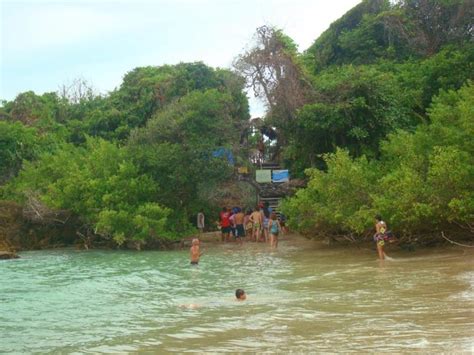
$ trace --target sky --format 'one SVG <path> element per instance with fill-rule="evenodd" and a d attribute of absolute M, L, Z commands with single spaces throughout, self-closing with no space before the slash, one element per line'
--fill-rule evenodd
<path fill-rule="evenodd" d="M 330 24 L 360 2 L 359 0 L 63 0 L 0 0 L 0 100 L 12 100 L 21 92 L 32 90 L 39 94 L 58 90 L 61 86 L 79 78 L 87 80 L 98 93 L 105 94 L 120 85 L 124 75 L 136 67 L 201 61 L 213 67 L 230 68 L 234 59 L 250 45 L 256 28 L 263 25 L 271 25 L 280 28 L 298 44 L 300 52 L 306 50 Z M 263 113 L 263 106 L 249 94 L 252 117 Z"/>

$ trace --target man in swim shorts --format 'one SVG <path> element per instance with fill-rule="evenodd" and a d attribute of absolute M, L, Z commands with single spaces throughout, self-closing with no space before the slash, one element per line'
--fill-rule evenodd
<path fill-rule="evenodd" d="M 260 213 L 260 208 L 258 205 L 255 210 L 250 216 L 249 220 L 253 223 L 252 235 L 252 239 L 257 242 L 259 242 L 260 241 L 261 231 L 263 224 L 263 219 L 261 211 Z"/>
<path fill-rule="evenodd" d="M 242 243 L 242 238 L 245 237 L 244 220 L 245 216 L 241 208 L 238 208 L 237 213 L 234 214 L 234 220 L 236 228 L 236 240 L 240 243 Z"/>

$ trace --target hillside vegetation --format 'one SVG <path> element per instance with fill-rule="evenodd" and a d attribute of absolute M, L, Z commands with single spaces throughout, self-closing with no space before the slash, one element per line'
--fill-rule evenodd
<path fill-rule="evenodd" d="M 285 201 L 282 208 L 294 229 L 309 235 L 348 236 L 356 241 L 371 235 L 374 214 L 381 213 L 399 237 L 430 242 L 444 232 L 457 238 L 472 239 L 474 235 L 474 80 L 473 4 L 471 0 L 405 0 L 401 1 L 365 0 L 337 20 L 303 53 L 282 30 L 266 26 L 257 29 L 252 47 L 236 57 L 233 70 L 211 68 L 201 62 L 136 68 L 125 74 L 121 86 L 106 95 L 98 95 L 88 83 L 78 80 L 54 93 L 36 94 L 30 91 L 21 93 L 12 101 L 3 101 L 0 111 L 0 238 L 6 245 L 12 241 L 21 247 L 40 247 L 58 243 L 83 243 L 87 248 L 96 244 L 142 246 L 159 246 L 192 233 L 194 216 L 202 207 L 211 220 L 219 206 L 216 190 L 223 186 L 235 185 L 234 167 L 229 156 L 239 165 L 249 164 L 244 135 L 248 133 L 249 109 L 245 89 L 250 87 L 266 104 L 265 126 L 276 136 L 275 158 L 290 171 L 293 178 L 306 179 L 307 186 Z"/>
<path fill-rule="evenodd" d="M 307 187 L 285 202 L 283 208 L 293 228 L 308 235 L 344 236 L 355 240 L 367 238 L 373 233 L 374 215 L 381 214 L 398 236 L 411 241 L 431 242 L 441 239 L 441 232 L 465 239 L 474 238 L 474 152 L 472 143 L 474 135 L 474 53 L 473 30 L 474 7 L 472 1 L 456 1 L 407 0 L 401 1 L 365 0 L 337 20 L 305 52 L 299 52 L 293 41 L 280 30 L 269 27 L 258 28 L 254 41 L 254 46 L 237 58 L 235 66 L 258 95 L 265 100 L 268 110 L 266 122 L 277 129 L 280 158 L 290 170 L 292 176 L 307 179 Z"/>

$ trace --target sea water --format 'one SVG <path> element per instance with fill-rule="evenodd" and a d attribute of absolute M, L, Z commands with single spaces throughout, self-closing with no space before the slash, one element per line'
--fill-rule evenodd
<path fill-rule="evenodd" d="M 175 251 L 91 251 L 59 250 L 23 252 L 20 259 L 0 262 L 0 353 L 57 352 L 61 353 L 198 352 L 377 352 L 381 351 L 398 352 L 472 352 L 474 342 L 474 267 L 472 250 L 452 247 L 406 252 L 396 249 L 390 250 L 393 261 L 377 262 L 375 250 L 368 248 L 331 247 L 288 235 L 275 251 L 263 243 L 229 244 L 202 244 L 204 252 L 198 267 L 189 265 L 189 250 Z M 234 295 L 236 288 L 243 288 L 247 294 L 247 301 L 237 302 Z"/>

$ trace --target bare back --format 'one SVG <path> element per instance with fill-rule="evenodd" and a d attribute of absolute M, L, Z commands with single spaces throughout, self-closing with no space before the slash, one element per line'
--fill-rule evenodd
<path fill-rule="evenodd" d="M 261 211 L 255 211 L 251 214 L 250 219 L 253 223 L 257 223 L 261 225 L 262 225 L 263 221 L 262 216 L 260 212 Z"/>
<path fill-rule="evenodd" d="M 244 223 L 244 217 L 245 217 L 243 213 L 242 212 L 238 212 L 240 213 L 235 214 L 234 220 L 235 224 L 239 224 L 239 225 Z"/>

